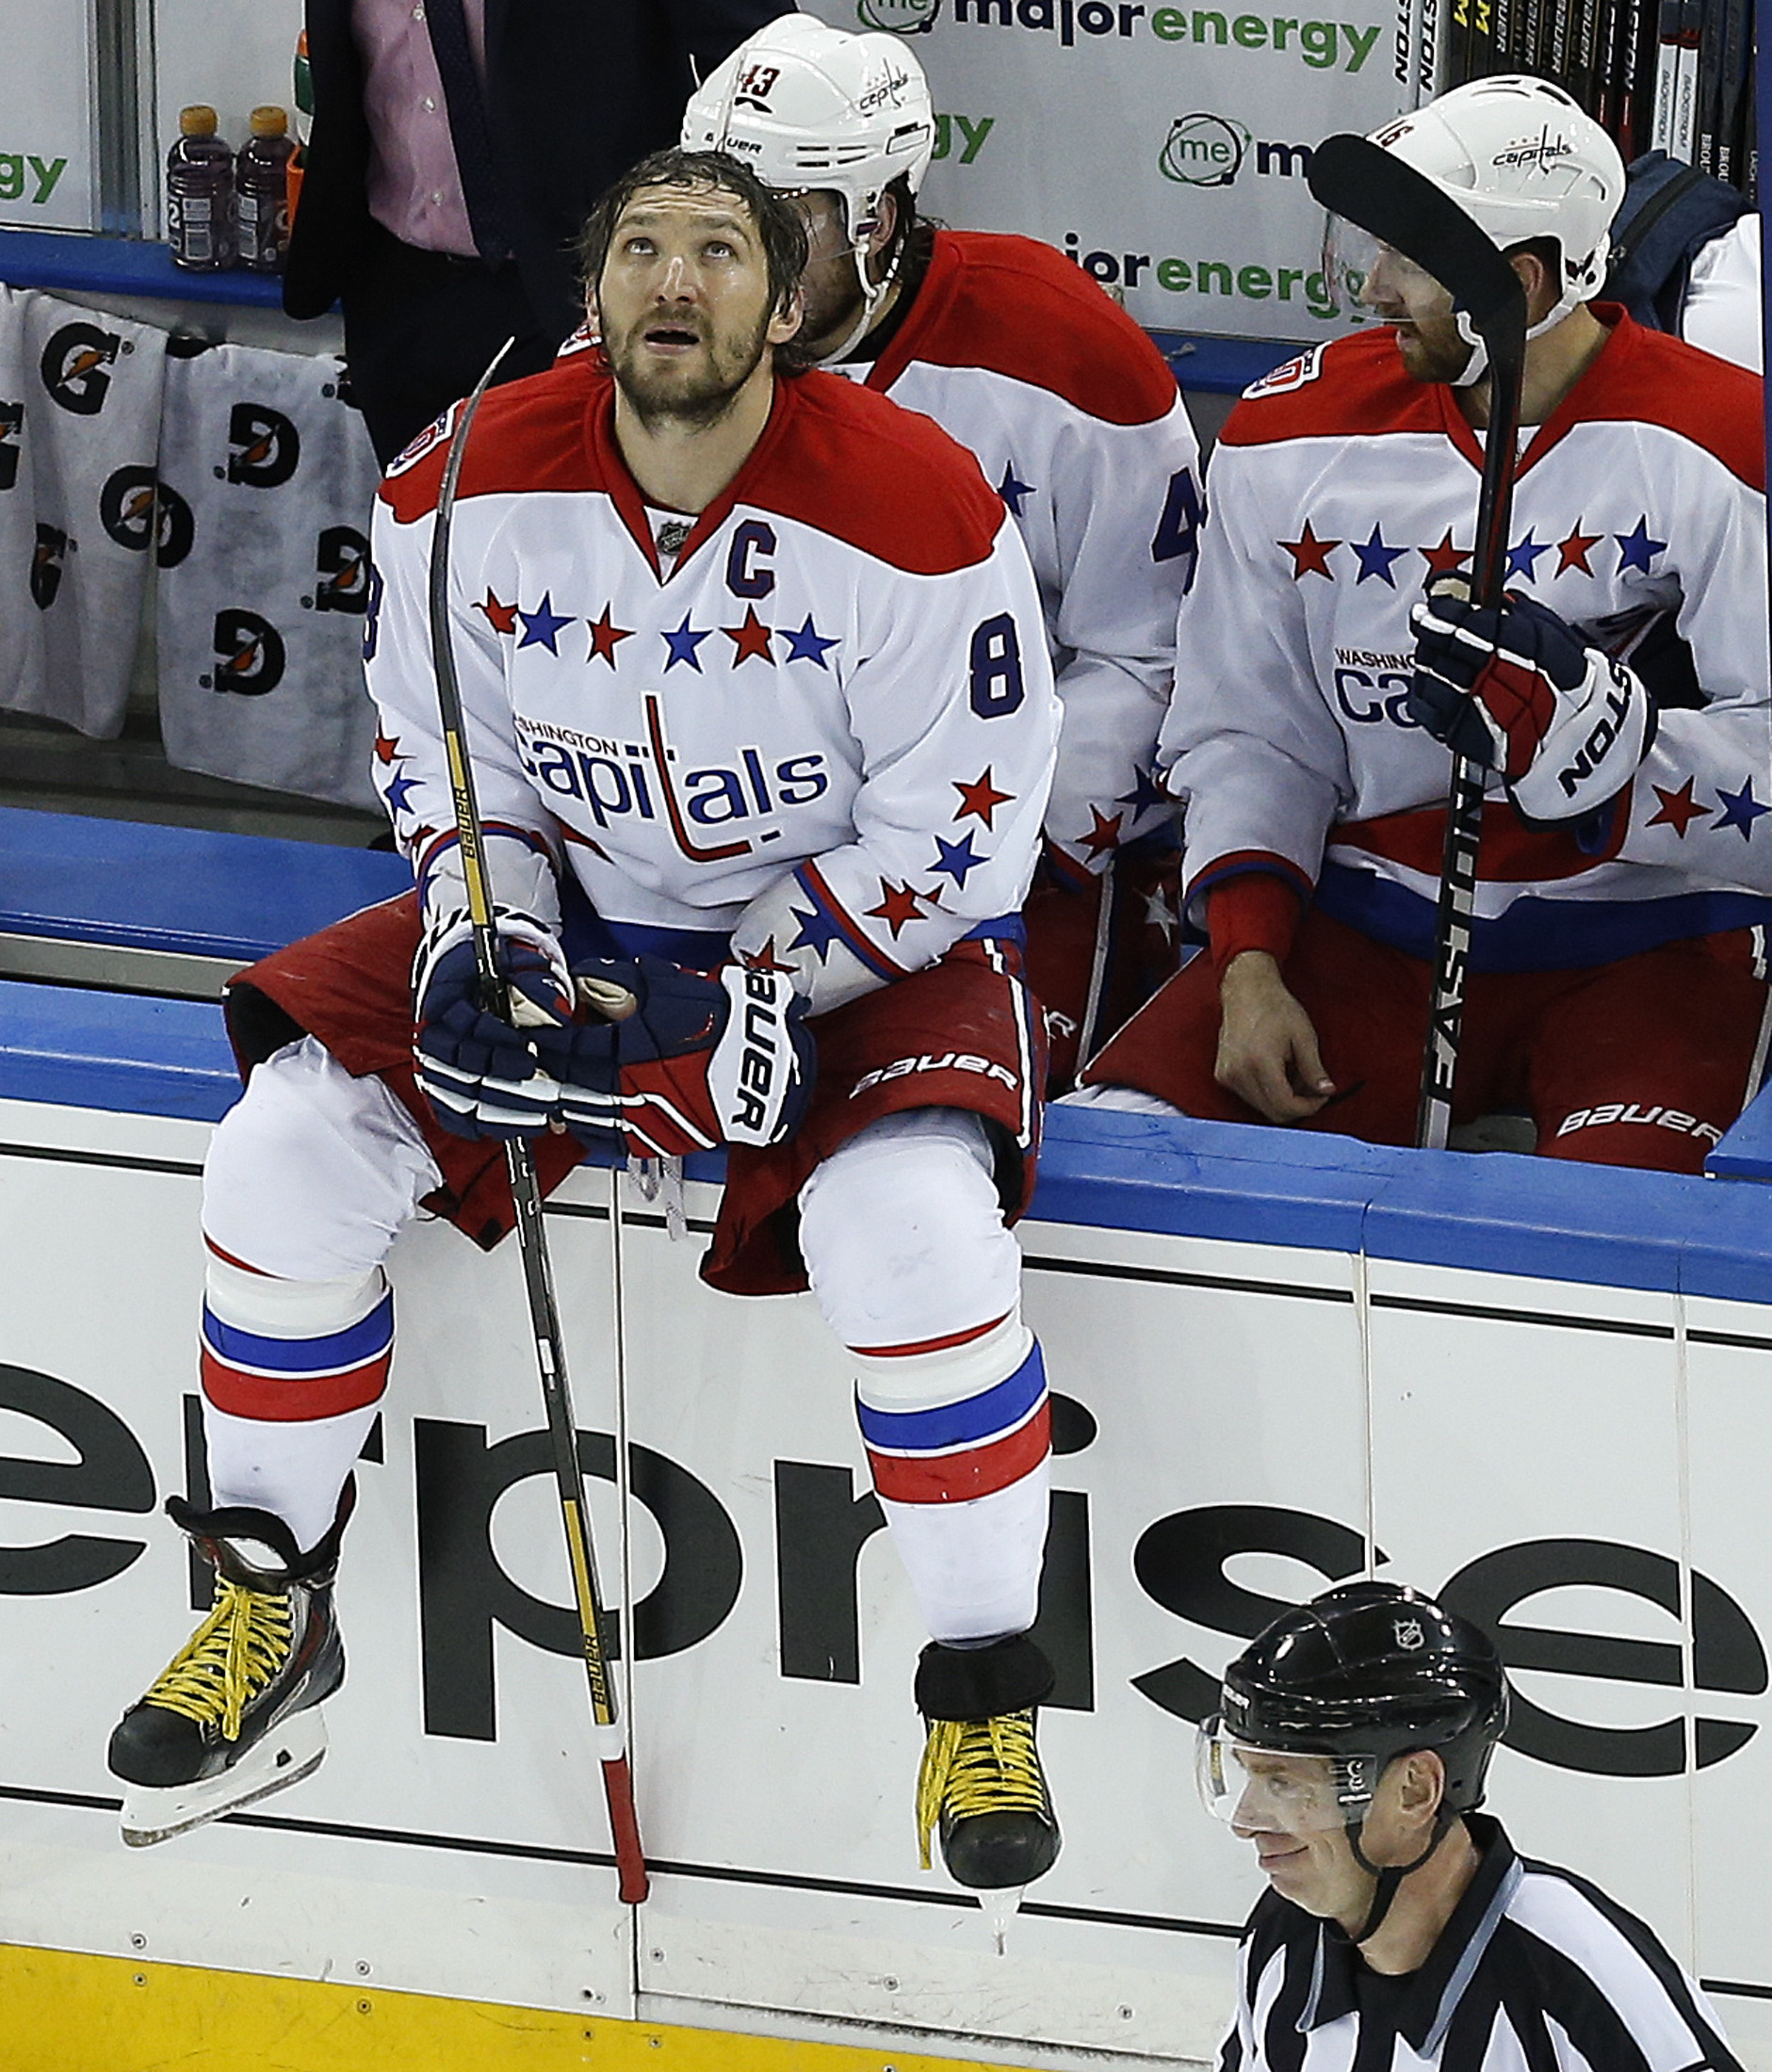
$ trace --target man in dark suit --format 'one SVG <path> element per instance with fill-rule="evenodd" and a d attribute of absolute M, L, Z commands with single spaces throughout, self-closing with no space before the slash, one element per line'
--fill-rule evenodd
<path fill-rule="evenodd" d="M 788 0 L 306 0 L 305 16 L 316 107 L 284 283 L 284 308 L 294 317 L 316 317 L 342 300 L 351 388 L 382 464 L 472 384 L 506 336 L 517 341 L 499 371 L 503 380 L 542 369 L 584 313 L 572 246 L 596 197 L 621 170 L 649 150 L 674 142 L 693 84 L 761 24 L 792 8 Z"/>

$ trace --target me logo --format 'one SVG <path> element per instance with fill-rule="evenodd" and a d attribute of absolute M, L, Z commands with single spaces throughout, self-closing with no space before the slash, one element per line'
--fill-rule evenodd
<path fill-rule="evenodd" d="M 1300 177 L 1308 173 L 1312 154 L 1309 145 L 1271 140 L 1253 140 L 1245 126 L 1212 113 L 1199 111 L 1176 120 L 1159 157 L 1159 169 L 1165 177 L 1177 183 L 1200 186 L 1228 186 L 1239 177 L 1252 151 L 1257 176 Z"/>
<path fill-rule="evenodd" d="M 927 33 L 934 28 L 940 10 L 941 0 L 857 0 L 856 17 L 864 28 L 905 35 Z"/>
<path fill-rule="evenodd" d="M 1159 158 L 1159 169 L 1165 178 L 1180 184 L 1213 187 L 1231 185 L 1243 166 L 1251 137 L 1242 125 L 1213 114 L 1197 112 L 1176 119 Z"/>

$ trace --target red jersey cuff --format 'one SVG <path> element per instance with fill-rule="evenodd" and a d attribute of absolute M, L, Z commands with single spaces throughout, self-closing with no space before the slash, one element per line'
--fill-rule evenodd
<path fill-rule="evenodd" d="M 1232 958 L 1246 950 L 1266 950 L 1282 963 L 1291 950 L 1303 908 L 1297 890 L 1283 878 L 1265 869 L 1241 872 L 1211 888 L 1208 894 L 1207 917 L 1213 967 L 1220 977 Z"/>

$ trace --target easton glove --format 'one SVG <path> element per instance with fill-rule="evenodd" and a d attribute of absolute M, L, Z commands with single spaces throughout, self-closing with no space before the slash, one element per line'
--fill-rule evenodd
<path fill-rule="evenodd" d="M 415 1061 L 418 1081 L 441 1127 L 464 1138 L 502 1140 L 539 1133 L 547 1127 L 561 1090 L 543 1071 L 524 1029 L 563 1023 L 573 1013 L 571 978 L 562 951 L 549 931 L 533 917 L 500 909 L 495 915 L 496 963 L 509 987 L 512 1021 L 504 1021 L 481 1007 L 471 924 L 464 915 L 451 915 L 430 929 L 420 945 L 413 972 L 416 1016 Z"/>
<path fill-rule="evenodd" d="M 615 1138 L 638 1157 L 677 1156 L 724 1143 L 762 1146 L 786 1141 L 799 1125 L 811 1095 L 817 1048 L 805 1025 L 805 1007 L 785 974 L 730 964 L 707 978 L 654 956 L 629 960 L 593 960 L 572 967 L 579 997 L 592 1008 L 593 1019 L 538 1032 L 532 1040 L 545 1069 L 558 1081 L 559 1115 L 581 1141 L 607 1145 Z"/>
<path fill-rule="evenodd" d="M 1508 592 L 1499 610 L 1487 609 L 1448 585 L 1435 588 L 1410 612 L 1417 643 L 1407 709 L 1422 726 L 1465 757 L 1502 772 L 1516 808 L 1527 818 L 1547 823 L 1576 818 L 1603 804 L 1623 787 L 1645 755 L 1654 732 L 1654 707 L 1638 677 L 1623 664 L 1585 643 L 1580 635 L 1549 607 L 1518 592 Z"/>

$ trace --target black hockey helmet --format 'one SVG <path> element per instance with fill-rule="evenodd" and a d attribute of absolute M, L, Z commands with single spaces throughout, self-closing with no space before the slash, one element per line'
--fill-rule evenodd
<path fill-rule="evenodd" d="M 1455 1815 L 1480 1806 L 1490 1756 L 1508 1721 L 1506 1679 L 1494 1644 L 1479 1627 L 1406 1587 L 1364 1579 L 1344 1584 L 1278 1616 L 1230 1663 L 1223 1682 L 1222 1726 L 1227 1736 L 1250 1747 L 1334 1757 L 1341 1799 L 1352 1825 L 1357 1821 L 1390 1762 L 1401 1755 L 1432 1748 L 1446 1765 L 1445 1809 Z"/>

